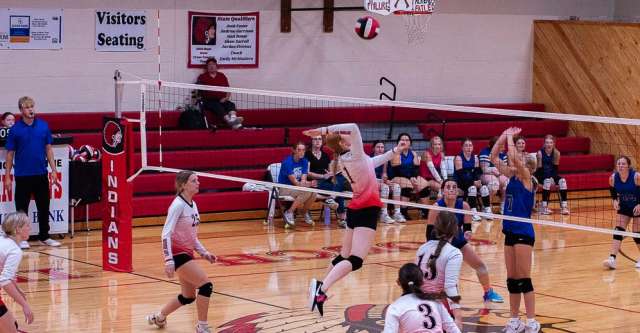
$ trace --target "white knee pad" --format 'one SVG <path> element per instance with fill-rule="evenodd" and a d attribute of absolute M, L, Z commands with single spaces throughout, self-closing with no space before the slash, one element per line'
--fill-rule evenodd
<path fill-rule="evenodd" d="M 395 183 L 392 184 L 392 189 L 393 197 L 400 197 L 401 195 L 401 188 L 399 184 Z"/>
<path fill-rule="evenodd" d="M 389 196 L 389 187 L 387 184 L 381 183 L 380 186 L 380 196 L 383 198 L 387 199 Z"/>
<path fill-rule="evenodd" d="M 492 180 L 488 185 L 491 192 L 497 192 L 499 190 L 500 186 L 500 185 L 499 181 L 495 180 Z"/>
<path fill-rule="evenodd" d="M 551 186 L 555 185 L 554 184 L 554 180 L 551 178 L 545 178 L 543 184 L 543 189 L 546 190 L 550 190 Z"/>
<path fill-rule="evenodd" d="M 559 178 L 559 189 L 562 190 L 567 190 L 567 183 L 565 178 L 561 178 L 560 180 Z"/>
<path fill-rule="evenodd" d="M 480 195 L 483 197 L 489 196 L 490 192 L 489 193 L 489 188 L 487 186 L 483 185 L 480 190 Z"/>
<path fill-rule="evenodd" d="M 477 190 L 476 186 L 470 186 L 468 189 L 468 196 L 472 197 L 476 197 L 477 195 Z"/>

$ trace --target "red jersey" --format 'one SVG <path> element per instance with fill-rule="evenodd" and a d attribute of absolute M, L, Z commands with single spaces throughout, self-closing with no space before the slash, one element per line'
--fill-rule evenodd
<path fill-rule="evenodd" d="M 215 77 L 211 77 L 211 76 L 208 72 L 200 75 L 197 79 L 196 84 L 216 86 L 229 87 L 228 79 L 223 73 L 219 72 L 216 73 Z M 219 100 L 227 96 L 227 92 L 217 91 L 201 91 L 202 96 L 205 98 L 211 98 Z"/>
<path fill-rule="evenodd" d="M 426 158 L 421 161 L 419 168 L 419 175 L 427 180 L 432 180 L 436 178 L 432 174 L 427 165 L 427 160 Z M 431 158 L 437 171 L 441 173 L 441 165 L 444 155 L 441 151 L 438 155 L 433 155 L 431 151 L 427 150 L 426 152 Z"/>

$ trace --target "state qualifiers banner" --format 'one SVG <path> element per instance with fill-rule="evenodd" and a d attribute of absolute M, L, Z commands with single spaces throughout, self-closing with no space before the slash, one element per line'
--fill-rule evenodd
<path fill-rule="evenodd" d="M 188 68 L 204 67 L 207 58 L 216 57 L 219 68 L 256 68 L 259 64 L 259 12 L 245 13 L 211 13 L 189 12 L 189 53 Z"/>
<path fill-rule="evenodd" d="M 5 8 L 0 10 L 0 48 L 11 49 L 62 49 L 63 9 L 58 9 Z"/>
<path fill-rule="evenodd" d="M 147 27 L 147 18 L 146 11 L 142 10 L 133 10 L 129 11 L 123 10 L 96 10 L 95 21 L 95 51 L 126 51 L 141 52 L 146 49 L 145 39 Z"/>

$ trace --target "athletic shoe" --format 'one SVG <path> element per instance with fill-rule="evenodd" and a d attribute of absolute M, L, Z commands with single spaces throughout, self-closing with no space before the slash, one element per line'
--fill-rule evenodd
<path fill-rule="evenodd" d="M 483 298 L 484 302 L 503 303 L 504 301 L 503 297 L 493 290 L 493 288 L 490 288 L 483 296 Z"/>
<path fill-rule="evenodd" d="M 327 298 L 326 294 L 321 291 L 322 282 L 312 278 L 309 290 L 309 300 L 310 306 L 312 313 L 316 308 L 322 317 L 323 315 L 323 304 L 326 302 Z"/>
<path fill-rule="evenodd" d="M 213 332 L 211 327 L 209 326 L 203 327 L 197 324 L 195 332 L 198 333 L 211 333 Z"/>
<path fill-rule="evenodd" d="M 159 328 L 163 328 L 166 324 L 166 317 L 164 320 L 160 321 L 159 318 L 159 314 L 154 313 L 147 316 L 146 317 L 147 320 L 149 325 L 154 325 Z"/>
<path fill-rule="evenodd" d="M 315 223 L 313 219 L 310 214 L 311 213 L 307 211 L 304 215 L 304 219 L 306 224 L 310 225 L 314 225 Z"/>
<path fill-rule="evenodd" d="M 542 206 L 542 208 L 540 212 L 540 214 L 545 215 L 550 215 L 554 212 L 547 206 Z"/>
<path fill-rule="evenodd" d="M 472 217 L 472 222 L 478 222 L 482 221 L 482 219 L 479 215 L 475 215 L 475 213 Z"/>
<path fill-rule="evenodd" d="M 616 259 L 613 257 L 609 256 L 604 262 L 603 260 L 603 266 L 611 270 L 615 270 L 616 268 Z"/>
<path fill-rule="evenodd" d="M 42 245 L 45 245 L 53 247 L 57 247 L 61 246 L 61 243 L 57 241 L 50 238 L 49 238 L 44 241 L 40 241 L 41 246 Z"/>
<path fill-rule="evenodd" d="M 380 217 L 380 221 L 383 223 L 387 224 L 391 224 L 395 223 L 395 220 L 391 218 L 388 214 L 389 213 L 381 213 Z"/>
<path fill-rule="evenodd" d="M 30 247 L 30 243 L 29 245 L 28 241 L 22 241 L 19 243 L 19 247 L 22 249 L 29 249 Z"/>
<path fill-rule="evenodd" d="M 396 211 L 392 217 L 395 221 L 395 222 L 402 223 L 403 223 L 407 221 L 403 214 L 401 212 L 397 211 Z"/>
<path fill-rule="evenodd" d="M 492 214 L 493 213 L 491 207 L 484 207 L 484 213 Z M 489 221 L 493 220 L 493 218 L 489 217 L 485 217 L 485 219 Z"/>
<path fill-rule="evenodd" d="M 330 207 L 331 210 L 336 210 L 338 207 L 339 206 L 337 202 L 332 198 L 327 198 L 329 199 L 324 200 L 324 204 Z"/>
<path fill-rule="evenodd" d="M 525 326 L 523 322 L 516 318 L 511 318 L 503 330 L 504 333 L 521 333 L 525 331 Z"/>
<path fill-rule="evenodd" d="M 282 215 L 284 215 L 283 218 L 285 223 L 285 227 L 294 227 L 295 225 L 295 219 L 293 215 L 293 213 L 287 211 Z"/>
<path fill-rule="evenodd" d="M 563 206 L 562 208 L 561 206 L 561 214 L 564 215 L 569 215 L 570 213 L 570 212 L 567 206 Z"/>
<path fill-rule="evenodd" d="M 525 327 L 525 333 L 537 333 L 540 331 L 541 325 L 535 320 L 531 321 L 528 321 Z"/>
<path fill-rule="evenodd" d="M 346 228 L 347 227 L 347 223 L 346 219 L 340 219 L 338 222 L 338 226 L 342 228 Z"/>

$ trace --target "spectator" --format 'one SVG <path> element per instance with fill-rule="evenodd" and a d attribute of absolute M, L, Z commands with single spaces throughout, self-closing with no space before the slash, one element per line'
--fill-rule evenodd
<path fill-rule="evenodd" d="M 34 100 L 28 96 L 20 97 L 18 102 L 20 111 L 22 115 L 21 120 L 15 124 L 9 134 L 5 147 L 7 151 L 5 172 L 8 174 L 14 166 L 14 156 L 15 158 L 15 166 L 14 175 L 16 182 L 14 199 L 15 198 L 16 211 L 28 212 L 28 208 L 32 193 L 34 195 L 38 214 L 39 231 L 38 239 L 42 244 L 55 247 L 62 245 L 57 241 L 50 239 L 49 212 L 50 199 L 47 160 L 51 168 L 51 183 L 57 183 L 57 170 L 51 145 L 53 141 L 51 133 L 47 123 L 43 120 L 35 118 Z M 6 191 L 10 191 L 12 186 L 12 178 L 5 175 L 4 187 Z M 30 247 L 28 241 L 21 241 L 19 245 L 24 249 Z"/>
<path fill-rule="evenodd" d="M 319 189 L 331 191 L 341 192 L 345 190 L 346 178 L 340 173 L 334 175 L 330 170 L 331 158 L 322 150 L 323 144 L 323 140 L 321 136 L 312 137 L 311 149 L 305 153 L 305 157 L 309 162 L 309 179 L 315 182 L 313 186 Z M 329 198 L 325 200 L 325 204 L 329 205 L 332 209 L 336 209 L 340 221 L 339 224 L 346 219 L 346 211 L 343 197 L 339 197 L 335 199 Z"/>
<path fill-rule="evenodd" d="M 401 201 L 408 202 L 416 196 L 415 187 L 419 186 L 415 181 L 417 176 L 421 159 L 419 155 L 411 149 L 412 139 L 408 133 L 400 133 L 397 139 L 397 143 L 403 142 L 405 147 L 401 153 L 397 155 L 395 155 L 391 161 L 393 175 L 392 182 L 398 184 L 401 188 Z M 408 210 L 406 206 L 401 209 L 402 214 L 405 219 L 409 219 Z"/>
<path fill-rule="evenodd" d="M 233 129 L 241 129 L 242 127 L 243 117 L 238 117 L 235 104 L 230 101 L 230 93 L 217 91 L 201 90 L 202 100 L 204 109 L 209 110 L 214 113 L 214 115 L 228 124 Z M 229 87 L 229 83 L 227 77 L 222 73 L 218 71 L 217 60 L 213 57 L 207 59 L 206 64 L 206 71 L 197 77 L 196 84 L 216 86 Z"/>
<path fill-rule="evenodd" d="M 15 123 L 15 116 L 13 113 L 9 112 L 4 112 L 6 113 L 2 114 L 1 119 L 2 127 L 7 128 L 11 128 Z"/>
<path fill-rule="evenodd" d="M 491 197 L 495 197 L 500 190 L 504 202 L 504 195 L 508 181 L 508 178 L 499 172 L 499 168 L 490 161 L 490 154 L 493 147 L 499 138 L 495 136 L 489 140 L 488 146 L 482 149 L 479 154 L 480 167 L 482 170 L 481 181 L 482 185 L 487 186 L 490 192 L 490 197 L 482 197 L 484 209 L 484 213 L 492 213 L 491 204 L 490 206 Z M 507 155 L 503 147 L 499 147 L 499 154 L 498 156 L 501 162 L 505 165 L 507 164 Z"/>
<path fill-rule="evenodd" d="M 386 163 L 375 168 L 376 178 L 377 178 L 380 190 L 380 197 L 383 199 L 388 199 L 391 194 L 392 200 L 400 201 L 401 189 L 397 183 L 392 183 L 389 179 L 389 172 L 391 168 L 390 163 Z M 387 204 L 384 204 L 381 210 L 380 221 L 389 224 L 397 222 L 402 223 L 406 221 L 400 210 L 402 208 L 398 205 L 393 205 L 395 206 L 393 217 L 389 216 Z M 385 152 L 385 146 L 383 142 L 379 140 L 373 142 L 373 152 L 372 157 L 383 155 Z"/>
<path fill-rule="evenodd" d="M 311 183 L 307 179 L 308 174 L 309 162 L 304 156 L 307 148 L 303 142 L 299 142 L 292 146 L 292 154 L 284 159 L 281 166 L 278 178 L 278 183 L 303 187 L 310 187 Z M 309 210 L 316 198 L 316 194 L 311 192 L 301 191 L 284 188 L 280 188 L 280 195 L 293 197 L 294 201 L 291 206 L 284 214 L 284 219 L 287 224 L 293 226 L 295 225 L 295 217 L 294 213 L 297 208 L 301 207 L 304 214 L 305 222 L 310 225 L 315 224 L 310 215 Z"/>

